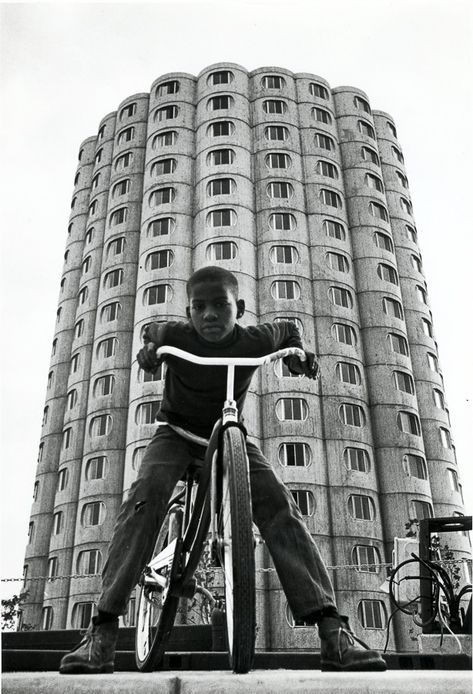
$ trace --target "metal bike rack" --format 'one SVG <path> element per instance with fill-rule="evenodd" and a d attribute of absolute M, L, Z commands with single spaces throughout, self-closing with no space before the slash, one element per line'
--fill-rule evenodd
<path fill-rule="evenodd" d="M 422 560 L 427 561 L 431 559 L 430 551 L 431 541 L 431 534 L 437 532 L 452 532 L 467 531 L 472 529 L 472 516 L 445 517 L 429 518 L 420 520 L 419 525 L 419 555 Z M 423 626 L 423 634 L 433 633 L 432 610 L 432 586 L 431 575 L 427 567 L 422 563 L 420 563 L 420 584 L 421 606 L 422 622 L 429 622 Z"/>

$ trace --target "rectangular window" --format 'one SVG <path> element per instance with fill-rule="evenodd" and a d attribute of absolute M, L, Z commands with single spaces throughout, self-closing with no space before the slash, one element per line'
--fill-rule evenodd
<path fill-rule="evenodd" d="M 95 437 L 104 436 L 108 434 L 111 428 L 111 419 L 110 415 L 98 415 L 91 420 L 90 430 L 91 436 Z"/>
<path fill-rule="evenodd" d="M 263 102 L 263 109 L 265 113 L 270 114 L 282 114 L 286 112 L 287 106 L 285 102 L 281 100 L 277 99 L 267 100 Z"/>
<path fill-rule="evenodd" d="M 229 149 L 221 149 L 219 150 L 215 150 L 210 153 L 210 163 L 213 165 L 220 165 L 231 164 L 234 158 L 234 154 L 233 150 Z"/>
<path fill-rule="evenodd" d="M 349 470 L 360 472 L 369 472 L 369 459 L 367 451 L 365 449 L 354 447 L 347 447 L 344 452 L 344 458 L 346 466 Z"/>
<path fill-rule="evenodd" d="M 409 356 L 408 344 L 406 339 L 404 336 L 394 333 L 389 333 L 389 338 L 391 346 L 392 351 L 405 356 Z"/>
<path fill-rule="evenodd" d="M 354 364 L 346 362 L 339 362 L 337 365 L 337 374 L 340 381 L 346 383 L 357 385 L 360 383 L 360 373 L 358 367 Z"/>
<path fill-rule="evenodd" d="M 335 145 L 334 140 L 330 136 L 320 133 L 316 133 L 315 138 L 315 142 L 316 146 L 327 151 L 331 151 L 335 149 Z"/>
<path fill-rule="evenodd" d="M 354 494 L 349 497 L 349 503 L 352 516 L 356 519 L 369 520 L 373 520 L 374 516 L 374 510 L 373 503 L 370 497 L 366 495 L 362 495 Z"/>
<path fill-rule="evenodd" d="M 329 206 L 332 206 L 336 208 L 342 208 L 342 202 L 340 196 L 336 192 L 326 189 L 322 189 L 320 193 L 320 198 L 323 203 Z"/>
<path fill-rule="evenodd" d="M 440 369 L 439 368 L 439 364 L 437 356 L 431 353 L 427 353 L 427 359 L 429 367 L 433 372 L 439 373 Z"/>
<path fill-rule="evenodd" d="M 294 500 L 300 511 L 304 516 L 310 516 L 313 514 L 315 506 L 315 500 L 313 495 L 310 491 L 306 490 L 290 490 Z"/>
<path fill-rule="evenodd" d="M 287 169 L 290 161 L 288 155 L 281 153 L 271 153 L 266 157 L 266 162 L 269 168 L 274 169 Z"/>
<path fill-rule="evenodd" d="M 157 206 L 170 203 L 172 202 L 175 196 L 175 191 L 173 187 L 167 187 L 152 192 L 150 196 L 150 204 L 153 206 Z"/>
<path fill-rule="evenodd" d="M 335 323 L 332 328 L 333 334 L 335 338 L 338 342 L 343 343 L 349 345 L 356 345 L 356 335 L 352 326 L 345 324 L 339 323 Z"/>
<path fill-rule="evenodd" d="M 294 281 L 290 280 L 285 281 L 281 280 L 282 281 L 277 281 L 272 284 L 271 289 L 272 296 L 276 299 L 298 299 L 300 296 L 300 287 L 298 283 Z"/>
<path fill-rule="evenodd" d="M 58 492 L 62 491 L 67 488 L 68 476 L 68 470 L 67 468 L 63 468 L 58 471 L 57 484 L 57 490 Z"/>
<path fill-rule="evenodd" d="M 177 131 L 167 131 L 157 135 L 153 142 L 153 146 L 156 148 L 171 146 L 175 144 L 177 140 Z"/>
<path fill-rule="evenodd" d="M 178 107 L 175 105 L 168 105 L 160 108 L 156 111 L 154 119 L 159 122 L 161 121 L 173 119 L 177 117 L 178 113 Z"/>
<path fill-rule="evenodd" d="M 302 443 L 283 443 L 279 450 L 279 459 L 282 465 L 292 467 L 303 467 L 308 465 L 310 461 L 310 450 L 306 444 Z"/>
<path fill-rule="evenodd" d="M 209 217 L 210 221 L 210 225 L 213 227 L 228 226 L 233 226 L 236 216 L 233 210 L 229 209 L 223 209 L 221 210 L 215 210 L 211 212 Z"/>
<path fill-rule="evenodd" d="M 237 251 L 237 247 L 235 243 L 230 241 L 226 241 L 222 242 L 218 242 L 210 244 L 207 248 L 206 253 L 209 260 L 230 260 L 236 257 Z"/>
<path fill-rule="evenodd" d="M 100 357 L 104 358 L 108 358 L 114 355 L 116 350 L 117 342 L 116 338 L 107 338 L 99 343 L 99 353 Z"/>
<path fill-rule="evenodd" d="M 381 248 L 391 253 L 395 252 L 392 239 L 386 234 L 379 232 L 375 232 L 374 236 L 377 247 Z"/>
<path fill-rule="evenodd" d="M 295 218 L 289 213 L 273 213 L 270 217 L 269 223 L 271 228 L 275 230 L 292 230 L 295 228 L 296 224 Z"/>
<path fill-rule="evenodd" d="M 110 219 L 110 226 L 114 226 L 125 222 L 127 218 L 128 209 L 127 207 L 123 207 L 116 210 L 111 214 Z"/>
<path fill-rule="evenodd" d="M 51 557 L 48 561 L 48 573 L 47 571 L 48 578 L 53 578 L 57 576 L 58 570 L 58 557 Z"/>
<path fill-rule="evenodd" d="M 357 571 L 364 572 L 376 573 L 380 570 L 377 566 L 379 563 L 379 553 L 375 547 L 368 545 L 356 545 L 353 552 L 354 563 L 358 565 Z"/>
<path fill-rule="evenodd" d="M 367 173 L 365 178 L 368 186 L 369 187 L 376 190 L 380 192 L 384 192 L 383 184 L 382 183 L 381 179 L 379 179 L 379 177 L 372 174 Z"/>
<path fill-rule="evenodd" d="M 384 296 L 383 301 L 383 309 L 385 314 L 391 317 L 394 317 L 398 319 L 402 319 L 403 317 L 402 308 L 400 302 L 394 299 L 389 298 Z"/>
<path fill-rule="evenodd" d="M 276 89 L 280 89 L 284 87 L 285 82 L 283 78 L 279 76 L 273 75 L 268 75 L 263 78 L 263 85 L 265 88 Z"/>
<path fill-rule="evenodd" d="M 399 411 L 397 419 L 399 429 L 404 432 L 412 434 L 416 436 L 420 436 L 421 434 L 420 423 L 418 417 L 413 413 L 405 411 Z"/>
<path fill-rule="evenodd" d="M 230 95 L 221 95 L 210 98 L 209 103 L 211 110 L 221 110 L 228 109 L 231 105 L 232 101 Z"/>
<path fill-rule="evenodd" d="M 104 282 L 104 287 L 108 289 L 116 287 L 122 284 L 123 280 L 123 270 L 119 268 L 111 271 L 105 275 Z"/>
<path fill-rule="evenodd" d="M 234 183 L 233 179 L 225 178 L 215 179 L 209 182 L 208 187 L 208 193 L 210 196 L 227 195 L 232 194 L 233 183 Z"/>
<path fill-rule="evenodd" d="M 406 454 L 403 459 L 405 467 L 406 472 L 409 476 L 416 477 L 420 479 L 427 479 L 427 474 L 426 465 L 424 459 L 420 456 L 413 454 Z"/>
<path fill-rule="evenodd" d="M 355 95 L 354 99 L 354 103 L 357 109 L 363 110 L 364 111 L 369 114 L 371 114 L 371 110 L 369 105 L 367 101 L 361 97 Z"/>
<path fill-rule="evenodd" d="M 314 117 L 316 121 L 321 122 L 325 124 L 331 124 L 332 122 L 332 118 L 330 113 L 324 109 L 316 107 L 312 110 L 312 112 Z"/>
<path fill-rule="evenodd" d="M 121 112 L 120 113 L 120 118 L 122 119 L 127 117 L 131 117 L 136 114 L 137 103 L 133 102 L 122 108 Z"/>
<path fill-rule="evenodd" d="M 433 516 L 431 505 L 427 502 L 423 501 L 415 500 L 412 502 L 414 513 L 414 518 L 419 521 L 423 519 L 430 518 Z"/>
<path fill-rule="evenodd" d="M 268 187 L 268 194 L 271 198 L 284 199 L 288 199 L 292 194 L 293 190 L 291 184 L 283 181 L 279 181 L 270 183 Z"/>
<path fill-rule="evenodd" d="M 389 218 L 386 208 L 382 205 L 378 203 L 372 201 L 369 203 L 369 207 L 371 215 L 377 218 L 387 222 Z"/>
<path fill-rule="evenodd" d="M 169 235 L 173 231 L 175 224 L 174 219 L 170 217 L 165 217 L 153 221 L 149 223 L 148 230 L 149 235 L 154 237 L 164 235 Z"/>
<path fill-rule="evenodd" d="M 52 626 L 53 620 L 53 609 L 50 605 L 42 608 L 41 623 L 41 630 L 50 630 Z"/>
<path fill-rule="evenodd" d="M 81 603 L 76 603 L 73 608 L 72 619 L 72 624 L 75 629 L 86 629 L 90 623 L 92 617 L 93 609 L 93 602 L 83 602 Z"/>
<path fill-rule="evenodd" d="M 63 511 L 58 511 L 60 512 L 56 512 L 53 516 L 53 529 L 52 534 L 55 535 L 59 534 L 61 532 L 63 525 Z"/>
<path fill-rule="evenodd" d="M 374 150 L 369 147 L 364 146 L 366 147 L 362 147 L 362 158 L 366 161 L 368 161 L 375 164 L 379 166 L 380 165 L 379 158 L 377 154 Z"/>
<path fill-rule="evenodd" d="M 148 305 L 151 305 L 165 303 L 168 299 L 169 289 L 169 285 L 163 285 L 150 286 L 146 291 L 146 301 Z"/>
<path fill-rule="evenodd" d="M 407 372 L 399 371 L 395 370 L 393 373 L 395 385 L 398 390 L 411 394 L 414 394 L 414 382 L 411 376 Z"/>
<path fill-rule="evenodd" d="M 126 153 L 118 157 L 115 164 L 115 169 L 118 171 L 122 170 L 129 167 L 131 163 L 133 154 L 129 152 Z"/>
<path fill-rule="evenodd" d="M 352 300 L 351 295 L 348 290 L 340 287 L 330 287 L 330 293 L 332 301 L 335 305 L 346 308 L 352 308 Z"/>
<path fill-rule="evenodd" d="M 360 132 L 365 135 L 373 139 L 375 139 L 375 132 L 373 128 L 370 124 L 365 121 L 359 120 L 358 123 L 358 127 Z"/>
<path fill-rule="evenodd" d="M 448 468 L 447 471 L 449 479 L 450 485 L 450 487 L 453 491 L 458 492 L 460 491 L 459 481 L 458 480 L 458 476 L 455 470 Z"/>
<path fill-rule="evenodd" d="M 223 84 L 227 84 L 231 81 L 232 73 L 228 71 L 218 71 L 211 74 L 211 82 L 213 86 Z"/>
<path fill-rule="evenodd" d="M 176 165 L 176 160 L 172 158 L 165 158 L 167 159 L 162 159 L 154 164 L 153 165 L 151 171 L 151 176 L 157 176 L 167 174 L 171 174 L 175 171 Z"/>
<path fill-rule="evenodd" d="M 440 427 L 440 434 L 442 446 L 447 449 L 452 449 L 452 444 L 451 435 L 449 430 L 443 427 Z"/>
<path fill-rule="evenodd" d="M 233 124 L 229 121 L 222 121 L 211 124 L 211 133 L 213 137 L 229 136 L 231 133 Z"/>
<path fill-rule="evenodd" d="M 302 398 L 283 398 L 278 400 L 276 409 L 278 418 L 282 421 L 294 420 L 298 421 L 305 420 L 308 414 L 308 409 L 307 402 Z"/>
<path fill-rule="evenodd" d="M 288 129 L 283 126 L 268 126 L 265 131 L 265 136 L 268 141 L 283 141 L 287 140 L 289 133 Z"/>
<path fill-rule="evenodd" d="M 384 629 L 384 623 L 383 604 L 377 600 L 362 600 L 359 605 L 359 619 L 365 628 L 374 629 Z"/>
<path fill-rule="evenodd" d="M 340 407 L 340 417 L 342 422 L 347 425 L 352 426 L 359 427 L 363 427 L 365 422 L 365 416 L 363 411 L 360 406 L 347 403 L 343 403 Z"/>
<path fill-rule="evenodd" d="M 163 83 L 158 86 L 156 92 L 157 96 L 163 96 L 178 93 L 179 89 L 179 82 L 176 80 L 172 80 Z"/>
<path fill-rule="evenodd" d="M 291 264 L 297 261 L 297 252 L 295 247 L 287 245 L 278 245 L 271 248 L 270 254 L 272 262 L 276 263 L 287 264 Z"/>
<path fill-rule="evenodd" d="M 345 241 L 345 231 L 343 225 L 338 222 L 331 220 L 324 220 L 323 225 L 327 236 L 331 237 L 341 241 Z"/>
<path fill-rule="evenodd" d="M 309 88 L 310 94 L 317 97 L 327 100 L 329 98 L 328 94 L 328 90 L 322 85 L 318 83 L 310 83 Z"/>
<path fill-rule="evenodd" d="M 435 405 L 440 409 L 445 410 L 445 401 L 444 397 L 443 392 L 435 388 L 433 390 L 433 396 Z"/>

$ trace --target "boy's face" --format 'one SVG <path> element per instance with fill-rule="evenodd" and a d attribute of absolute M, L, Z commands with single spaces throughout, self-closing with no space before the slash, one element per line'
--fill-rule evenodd
<path fill-rule="evenodd" d="M 231 334 L 237 319 L 244 313 L 244 301 L 236 300 L 234 295 L 228 287 L 218 281 L 202 281 L 192 286 L 187 309 L 187 315 L 199 336 L 208 342 L 217 343 L 223 340 Z"/>

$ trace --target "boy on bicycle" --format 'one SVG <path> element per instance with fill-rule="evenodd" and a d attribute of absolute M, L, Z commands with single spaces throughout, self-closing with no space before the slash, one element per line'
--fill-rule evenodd
<path fill-rule="evenodd" d="M 62 659 L 59 671 L 64 674 L 113 672 L 119 615 L 125 614 L 129 597 L 150 555 L 168 503 L 175 486 L 190 465 L 204 459 L 205 447 L 200 438 L 209 438 L 215 421 L 219 418 L 225 395 L 226 374 L 224 369 L 203 368 L 168 355 L 164 395 L 157 419 L 160 425 L 147 448 L 137 476 L 118 515 L 102 576 L 102 591 L 98 604 L 98 610 L 82 642 Z M 321 643 L 321 670 L 385 670 L 387 665 L 380 655 L 358 640 L 349 629 L 347 620 L 338 614 L 332 585 L 321 556 L 290 493 L 256 445 L 247 441 L 254 520 L 269 550 L 294 617 L 318 626 Z M 155 371 L 159 364 L 155 349 L 165 344 L 205 357 L 259 357 L 286 347 L 303 347 L 297 327 L 289 321 L 245 327 L 236 322 L 245 313 L 244 301 L 239 298 L 237 278 L 226 269 L 210 266 L 196 271 L 187 282 L 188 305 L 186 322 L 150 323 L 144 332 L 144 346 L 137 355 L 139 366 L 146 371 Z M 306 362 L 295 356 L 287 357 L 286 362 L 291 372 L 315 379 L 319 373 L 315 354 L 306 350 Z M 237 368 L 235 375 L 235 398 L 241 412 L 255 367 Z"/>

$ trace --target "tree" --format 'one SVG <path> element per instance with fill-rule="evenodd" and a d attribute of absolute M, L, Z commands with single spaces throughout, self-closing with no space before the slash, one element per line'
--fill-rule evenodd
<path fill-rule="evenodd" d="M 19 595 L 14 595 L 9 599 L 2 599 L 1 603 L 2 607 L 1 613 L 2 621 L 2 631 L 12 631 L 16 630 L 27 631 L 35 629 L 36 626 L 24 623 L 19 624 L 19 622 L 23 604 L 27 598 L 29 593 L 28 591 L 20 591 Z"/>

